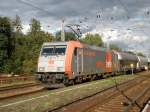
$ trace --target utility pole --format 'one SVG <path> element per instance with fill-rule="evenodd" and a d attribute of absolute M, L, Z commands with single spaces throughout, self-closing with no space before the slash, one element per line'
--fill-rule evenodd
<path fill-rule="evenodd" d="M 62 18 L 61 23 L 61 41 L 65 41 L 65 37 L 64 26 L 64 18 Z"/>

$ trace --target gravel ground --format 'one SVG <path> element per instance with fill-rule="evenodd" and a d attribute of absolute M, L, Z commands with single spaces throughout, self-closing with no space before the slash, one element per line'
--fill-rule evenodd
<path fill-rule="evenodd" d="M 23 96 L 14 98 L 12 98 L 5 100 L 1 100 L 0 103 L 0 112 L 42 112 L 48 109 L 52 109 L 68 103 L 76 100 L 77 99 L 96 93 L 96 92 L 104 89 L 114 85 L 114 79 L 119 83 L 129 80 L 130 80 L 138 76 L 139 75 L 125 75 L 121 76 L 118 76 L 114 78 L 108 78 L 106 79 L 94 81 L 78 85 L 62 88 L 54 90 L 46 90 L 45 92 L 37 93 L 30 95 Z"/>

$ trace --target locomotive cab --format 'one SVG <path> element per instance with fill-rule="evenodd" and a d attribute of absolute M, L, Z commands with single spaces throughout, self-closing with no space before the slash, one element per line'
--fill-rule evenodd
<path fill-rule="evenodd" d="M 82 46 L 83 45 L 79 42 L 75 41 L 69 41 L 67 42 L 52 42 L 44 43 L 41 50 L 38 62 L 37 73 L 37 78 L 42 82 L 46 84 L 46 86 L 51 87 L 57 87 L 67 85 L 68 81 L 72 80 L 74 71 L 73 70 L 73 66 L 74 52 L 76 48 L 81 48 Z"/>
<path fill-rule="evenodd" d="M 38 74 L 38 78 L 44 82 L 48 82 L 47 81 L 52 83 L 56 83 L 56 81 L 60 81 L 60 83 L 62 79 L 64 74 L 65 68 L 64 69 L 65 57 L 67 45 L 65 42 L 54 42 L 52 43 L 44 43 L 41 50 L 38 62 L 37 72 Z"/>

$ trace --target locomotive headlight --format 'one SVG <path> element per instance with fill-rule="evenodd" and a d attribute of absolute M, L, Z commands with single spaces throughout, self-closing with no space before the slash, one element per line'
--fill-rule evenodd
<path fill-rule="evenodd" d="M 44 72 L 45 70 L 45 68 L 43 67 L 39 67 L 39 72 Z"/>

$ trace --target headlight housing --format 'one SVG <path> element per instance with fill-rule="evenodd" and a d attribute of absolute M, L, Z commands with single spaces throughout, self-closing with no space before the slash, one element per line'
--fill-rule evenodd
<path fill-rule="evenodd" d="M 45 68 L 43 67 L 39 67 L 39 72 L 44 72 L 45 70 Z"/>

